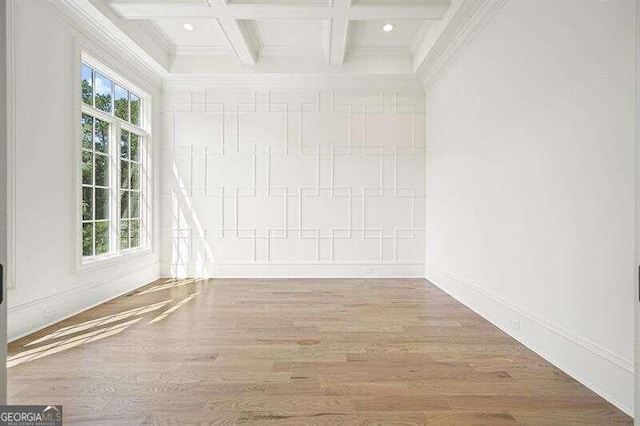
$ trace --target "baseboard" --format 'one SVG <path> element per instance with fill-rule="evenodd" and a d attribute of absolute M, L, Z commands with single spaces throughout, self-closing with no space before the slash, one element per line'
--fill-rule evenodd
<path fill-rule="evenodd" d="M 160 277 L 160 265 L 158 261 L 134 271 L 127 271 L 118 277 L 77 287 L 64 292 L 45 297 L 19 305 L 10 307 L 7 312 L 8 320 L 8 341 L 11 342 L 63 320 L 100 304 L 129 292 L 156 280 Z M 55 312 L 55 315 L 45 316 L 46 311 Z"/>
<path fill-rule="evenodd" d="M 274 263 L 269 263 L 199 264 L 163 264 L 162 272 L 164 276 L 169 276 L 179 278 L 191 277 L 204 278 L 336 278 L 358 278 L 393 277 L 424 278 L 424 263 L 320 263 L 316 262 L 302 263 Z"/>
<path fill-rule="evenodd" d="M 632 361 L 626 360 L 593 343 L 547 321 L 458 277 L 445 269 L 429 263 L 425 264 L 425 278 L 523 344 L 613 404 L 628 415 L 633 416 L 634 398 L 634 366 Z"/>

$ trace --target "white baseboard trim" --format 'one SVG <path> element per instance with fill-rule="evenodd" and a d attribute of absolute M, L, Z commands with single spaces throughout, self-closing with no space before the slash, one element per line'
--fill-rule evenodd
<path fill-rule="evenodd" d="M 425 278 L 438 287 L 547 360 L 613 404 L 628 415 L 633 416 L 634 408 L 634 362 L 625 359 L 589 341 L 543 319 L 534 314 L 490 293 L 483 289 L 462 279 L 449 271 L 428 262 L 425 266 Z M 519 321 L 519 328 L 514 327 L 514 321 Z"/>
<path fill-rule="evenodd" d="M 156 280 L 160 277 L 160 262 L 155 262 L 146 265 L 138 270 L 128 271 L 118 277 L 77 287 L 72 289 L 15 306 L 10 307 L 7 314 L 8 330 L 8 341 L 11 342 L 61 321 L 140 287 Z M 45 316 L 45 309 L 55 313 L 49 316 Z"/>
<path fill-rule="evenodd" d="M 215 264 L 208 263 L 202 264 L 163 264 L 162 272 L 164 276 L 179 278 L 193 277 L 198 278 L 320 278 L 324 277 L 331 278 L 362 278 L 391 277 L 424 278 L 424 263 L 375 263 L 369 262 L 355 263 L 331 263 L 305 262 L 292 263 L 256 262 L 250 263 Z"/>

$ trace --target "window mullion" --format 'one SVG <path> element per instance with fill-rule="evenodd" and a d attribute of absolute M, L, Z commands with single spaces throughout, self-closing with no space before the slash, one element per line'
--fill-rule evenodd
<path fill-rule="evenodd" d="M 110 152 L 110 161 L 113 165 L 114 172 L 111 181 L 113 200 L 110 219 L 112 232 L 112 252 L 119 253 L 120 251 L 119 237 L 120 233 L 120 176 L 121 170 L 119 158 L 120 144 L 119 144 L 121 132 L 120 124 L 115 120 L 112 125 L 114 130 L 113 141 Z"/>
<path fill-rule="evenodd" d="M 142 128 L 139 127 L 135 125 L 129 124 L 131 123 L 122 122 L 118 121 L 120 122 L 122 128 L 130 132 L 135 133 L 139 135 L 148 135 L 148 132 Z"/>
<path fill-rule="evenodd" d="M 149 133 L 146 129 L 133 124 L 127 122 L 119 118 L 105 112 L 93 106 L 88 105 L 83 103 L 82 108 L 82 112 L 93 116 L 105 121 L 112 123 L 118 123 L 122 129 L 142 135 L 148 135 Z"/>
<path fill-rule="evenodd" d="M 148 174 L 147 168 L 149 164 L 149 160 L 148 151 L 149 147 L 148 143 L 148 137 L 141 137 L 140 164 L 140 189 L 141 193 L 140 198 L 140 238 L 141 244 L 147 245 L 148 232 L 147 225 L 152 220 L 148 217 L 149 213 L 147 203 L 151 198 L 149 188 L 150 183 L 149 180 L 151 178 Z M 146 194 L 143 201 L 143 193 Z"/>
<path fill-rule="evenodd" d="M 92 213 L 91 218 L 92 240 L 92 256 L 96 256 L 96 164 L 97 156 L 96 158 L 95 147 L 96 123 L 95 117 L 92 117 L 92 128 L 91 141 L 92 163 L 92 183 L 91 181 L 92 189 L 91 197 Z"/>

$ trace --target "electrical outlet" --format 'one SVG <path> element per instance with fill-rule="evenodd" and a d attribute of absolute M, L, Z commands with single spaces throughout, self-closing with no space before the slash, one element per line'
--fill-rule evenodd
<path fill-rule="evenodd" d="M 45 318 L 45 319 L 49 319 L 57 315 L 58 313 L 59 312 L 57 307 L 53 306 L 48 306 L 43 309 L 43 314 Z"/>
<path fill-rule="evenodd" d="M 511 329 L 518 331 L 520 328 L 520 320 L 518 319 L 509 319 L 508 322 Z"/>
<path fill-rule="evenodd" d="M 375 274 L 375 268 L 371 267 L 365 267 L 364 270 L 364 274 L 368 275 L 372 275 Z"/>

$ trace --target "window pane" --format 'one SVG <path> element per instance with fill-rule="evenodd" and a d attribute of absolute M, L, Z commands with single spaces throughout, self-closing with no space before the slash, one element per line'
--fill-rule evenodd
<path fill-rule="evenodd" d="M 129 121 L 129 92 L 121 87 L 115 84 L 115 116 L 124 120 Z"/>
<path fill-rule="evenodd" d="M 138 220 L 132 220 L 130 224 L 131 246 L 132 248 L 140 246 L 140 221 Z"/>
<path fill-rule="evenodd" d="M 121 218 L 129 218 L 129 191 L 121 191 L 121 202 L 120 206 L 121 210 Z"/>
<path fill-rule="evenodd" d="M 128 188 L 129 186 L 129 161 L 125 160 L 121 160 L 121 168 L 120 170 L 121 176 L 120 180 L 121 184 L 121 188 Z"/>
<path fill-rule="evenodd" d="M 109 204 L 108 189 L 95 188 L 95 220 L 103 220 L 109 218 Z"/>
<path fill-rule="evenodd" d="M 82 184 L 93 185 L 93 152 L 82 150 Z"/>
<path fill-rule="evenodd" d="M 140 187 L 139 166 L 139 164 L 135 163 L 131 163 L 130 166 L 130 185 L 131 189 L 139 189 Z"/>
<path fill-rule="evenodd" d="M 108 153 L 109 126 L 107 122 L 95 118 L 95 135 L 94 140 L 95 146 L 95 150 L 104 153 Z"/>
<path fill-rule="evenodd" d="M 131 134 L 130 139 L 131 145 L 130 143 L 130 148 L 131 160 L 136 161 L 138 161 L 140 156 L 139 151 L 139 144 L 140 136 L 136 134 L 132 133 Z"/>
<path fill-rule="evenodd" d="M 82 120 L 81 120 L 83 136 L 82 137 L 82 144 L 83 148 L 91 150 L 93 149 L 92 137 L 93 129 L 93 117 L 82 113 Z"/>
<path fill-rule="evenodd" d="M 136 95 L 132 93 L 130 95 L 131 102 L 130 100 L 130 106 L 131 118 L 130 122 L 133 124 L 138 125 L 140 124 L 140 98 Z"/>
<path fill-rule="evenodd" d="M 82 190 L 83 195 L 82 204 L 82 212 L 83 220 L 93 220 L 93 188 L 89 187 L 83 187 Z"/>
<path fill-rule="evenodd" d="M 141 219 L 141 211 L 145 199 L 141 191 L 142 185 L 142 136 L 124 130 L 112 119 L 100 120 L 101 113 L 91 113 L 87 107 L 83 107 L 88 113 L 81 114 L 82 138 L 82 207 L 83 256 L 95 256 L 133 247 L 140 246 L 142 224 Z M 119 82 L 112 80 L 100 71 L 84 63 L 81 66 L 81 96 L 83 104 L 92 106 L 116 118 L 138 126 L 142 125 L 142 100 L 140 96 L 132 93 Z M 114 188 L 116 179 L 119 179 L 120 188 Z M 119 203 L 119 210 L 113 203 Z M 115 241 L 109 240 L 113 236 Z"/>
<path fill-rule="evenodd" d="M 140 217 L 139 210 L 139 198 L 140 200 L 139 192 L 136 192 L 132 191 L 131 193 L 130 191 L 131 212 L 131 217 L 134 218 L 138 218 Z"/>
<path fill-rule="evenodd" d="M 95 227 L 95 245 L 96 255 L 107 253 L 109 250 L 109 222 L 96 222 Z"/>
<path fill-rule="evenodd" d="M 96 154 L 95 159 L 95 185 L 109 187 L 109 157 L 105 155 L 100 154 Z"/>
<path fill-rule="evenodd" d="M 121 220 L 120 223 L 120 245 L 121 249 L 125 249 L 129 248 L 129 221 L 127 220 Z"/>
<path fill-rule="evenodd" d="M 83 256 L 89 256 L 93 255 L 93 223 L 84 223 L 82 226 L 82 238 Z"/>
<path fill-rule="evenodd" d="M 83 102 L 89 105 L 92 105 L 93 89 L 92 73 L 93 69 L 82 63 L 82 82 L 81 84 L 82 88 L 81 93 L 82 91 L 82 98 Z"/>
<path fill-rule="evenodd" d="M 95 107 L 106 112 L 112 112 L 112 81 L 108 79 L 99 73 L 97 71 L 95 74 Z"/>
<path fill-rule="evenodd" d="M 129 137 L 130 133 L 126 130 L 122 130 L 121 132 L 120 147 L 120 152 L 121 158 L 128 159 L 129 157 Z"/>

